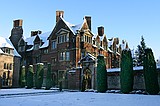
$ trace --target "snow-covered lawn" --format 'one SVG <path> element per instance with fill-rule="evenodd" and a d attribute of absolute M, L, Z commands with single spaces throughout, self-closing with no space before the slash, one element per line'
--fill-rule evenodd
<path fill-rule="evenodd" d="M 58 92 L 60 91 L 51 92 L 54 90 L 46 91 L 51 93 L 46 93 L 38 95 L 29 95 L 29 93 L 33 93 L 46 92 L 45 90 L 38 90 L 30 89 L 32 90 L 20 89 L 11 89 L 5 90 L 7 89 L 4 89 L 0 90 L 0 106 L 160 106 L 160 95 L 147 95 L 129 94 L 121 94 L 103 93 L 85 92 Z M 13 96 L 10 94 L 15 94 L 19 94 L 20 93 L 24 94 L 21 96 Z M 7 95 L 5 94 L 9 94 L 11 95 L 5 97 L 5 96 L 2 95 Z M 25 95 L 25 93 L 28 93 L 28 95 Z"/>

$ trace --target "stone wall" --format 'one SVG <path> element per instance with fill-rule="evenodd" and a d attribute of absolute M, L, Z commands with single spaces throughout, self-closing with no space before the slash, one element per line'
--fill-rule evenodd
<path fill-rule="evenodd" d="M 109 72 L 107 73 L 108 81 L 108 89 L 120 89 L 120 72 L 115 72 L 117 71 L 113 72 Z M 133 89 L 138 90 L 144 90 L 145 88 L 145 84 L 144 80 L 143 71 L 141 70 L 134 70 L 134 82 Z M 158 75 L 159 87 L 160 85 L 160 69 L 158 69 Z"/>

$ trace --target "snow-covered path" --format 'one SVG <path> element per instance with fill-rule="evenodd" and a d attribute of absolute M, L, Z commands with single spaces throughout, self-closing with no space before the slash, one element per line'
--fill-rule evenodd
<path fill-rule="evenodd" d="M 85 92 L 58 92 L 57 90 L 57 93 L 53 93 L 55 92 L 45 95 L 37 95 L 31 96 L 33 95 L 21 97 L 3 98 L 0 98 L 0 106 L 160 106 L 160 95 L 147 95 L 129 94 L 119 94 L 103 93 Z M 32 90 L 32 92 L 37 92 L 34 90 Z M 2 92 L 1 91 L 0 89 L 0 95 Z M 10 91 L 10 93 L 14 93 L 12 92 Z M 26 92 L 25 89 L 24 92 Z M 4 91 L 3 94 L 5 93 Z M 9 94 L 9 91 L 8 92 Z"/>

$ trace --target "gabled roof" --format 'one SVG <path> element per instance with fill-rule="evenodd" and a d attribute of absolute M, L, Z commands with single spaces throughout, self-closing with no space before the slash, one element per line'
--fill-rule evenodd
<path fill-rule="evenodd" d="M 38 38 L 39 36 L 40 40 L 43 40 L 41 41 L 45 43 L 39 48 L 43 48 L 48 47 L 49 43 L 48 37 L 50 36 L 51 32 L 50 30 L 49 32 L 47 32 L 33 36 L 26 39 L 25 38 L 25 43 L 26 41 L 27 45 L 32 45 L 33 46 L 34 44 L 34 40 L 35 40 L 37 36 Z M 29 51 L 33 50 L 33 47 L 30 48 L 31 49 L 27 49 L 27 51 Z"/>
<path fill-rule="evenodd" d="M 0 48 L 3 48 L 4 47 L 8 48 L 13 49 L 13 56 L 21 57 L 16 50 L 10 40 L 6 38 L 0 37 Z M 1 49 L 0 49 L 0 53 L 4 53 Z"/>
<path fill-rule="evenodd" d="M 100 37 L 100 41 L 103 41 L 106 37 L 106 35 L 104 33 L 103 36 L 98 36 Z M 107 40 L 107 39 L 106 38 L 106 40 Z"/>
<path fill-rule="evenodd" d="M 83 23 L 76 25 L 68 23 L 70 22 L 65 21 L 63 17 L 60 17 L 60 18 L 68 27 L 75 36 L 77 32 L 77 31 L 81 29 L 86 20 L 85 18 L 83 22 Z"/>
<path fill-rule="evenodd" d="M 17 57 L 21 57 L 21 56 L 14 47 L 10 40 L 8 39 L 5 40 L 14 48 L 13 53 L 13 55 Z"/>
<path fill-rule="evenodd" d="M 8 42 L 6 38 L 0 37 L 0 48 L 4 48 L 3 47 L 14 49 L 14 47 L 9 43 Z"/>
<path fill-rule="evenodd" d="M 92 55 L 93 54 L 87 53 L 88 54 L 79 61 L 81 63 L 83 61 L 87 61 L 85 62 L 90 61 L 95 61 L 96 59 L 97 58 Z"/>

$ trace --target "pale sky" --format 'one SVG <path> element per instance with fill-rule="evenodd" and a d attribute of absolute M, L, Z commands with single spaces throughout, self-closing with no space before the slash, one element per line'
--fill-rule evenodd
<path fill-rule="evenodd" d="M 160 0 L 97 0 L 93 1 L 89 0 L 1 0 L 0 5 L 0 14 L 1 12 L 0 21 L 0 35 L 7 38 L 10 36 L 11 30 L 13 26 L 13 20 L 18 19 L 23 19 L 23 28 L 25 37 L 29 37 L 32 30 L 42 30 L 42 32 L 46 32 L 50 31 L 54 28 L 55 24 L 55 17 L 56 10 L 64 10 L 64 19 L 69 22 L 73 24 L 80 24 L 83 20 L 83 16 L 88 15 L 92 17 L 92 32 L 97 34 L 97 26 L 104 26 L 107 38 L 115 37 L 119 37 L 121 41 L 122 39 L 127 40 L 131 49 L 136 49 L 138 44 L 140 44 L 141 36 L 143 35 L 147 46 L 153 49 L 153 51 L 157 60 L 160 56 L 160 18 Z"/>

